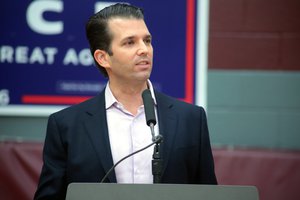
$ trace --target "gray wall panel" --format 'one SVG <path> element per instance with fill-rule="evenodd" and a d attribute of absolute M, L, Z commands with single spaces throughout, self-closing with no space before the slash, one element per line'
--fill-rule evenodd
<path fill-rule="evenodd" d="M 24 116 L 20 117 L 16 116 L 17 117 L 7 116 L 0 116 L 0 140 L 13 140 L 22 141 L 26 140 L 35 141 L 42 141 L 44 140 L 47 122 L 47 117 L 28 117 Z"/>
<path fill-rule="evenodd" d="M 285 148 L 295 148 L 300 149 L 300 112 L 290 111 L 285 111 L 281 113 L 280 118 L 280 125 L 279 123 L 280 129 L 279 128 L 280 132 L 279 138 L 280 142 L 280 147 Z"/>
<path fill-rule="evenodd" d="M 278 146 L 279 142 L 279 132 L 278 115 L 277 113 L 260 111 L 244 110 L 235 110 L 221 111 L 218 109 L 209 109 L 208 118 L 211 138 L 214 145 L 244 146 L 265 147 L 270 148 L 274 148 Z"/>
<path fill-rule="evenodd" d="M 256 147 L 279 148 L 300 149 L 300 72 L 270 71 L 248 71 L 244 70 L 240 71 L 228 70 L 210 70 L 208 74 L 208 109 L 207 107 L 212 143 L 215 145 L 252 146 Z"/>

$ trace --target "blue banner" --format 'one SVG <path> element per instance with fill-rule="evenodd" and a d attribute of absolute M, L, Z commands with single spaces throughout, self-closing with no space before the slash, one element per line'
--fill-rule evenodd
<path fill-rule="evenodd" d="M 68 105 L 78 103 L 99 93 L 103 88 L 107 81 L 97 69 L 91 56 L 85 33 L 85 23 L 91 15 L 104 7 L 117 1 L 106 2 L 89 0 L 43 0 L 27 1 L 6 0 L 1 10 L 0 53 L 0 106 L 15 105 Z M 170 0 L 157 1 L 149 0 L 130 0 L 126 2 L 144 8 L 146 23 L 153 37 L 154 59 L 153 69 L 151 80 L 157 89 L 177 98 L 190 102 L 194 101 L 194 74 L 195 12 L 196 4 L 195 0 L 182 0 L 178 1 Z"/>

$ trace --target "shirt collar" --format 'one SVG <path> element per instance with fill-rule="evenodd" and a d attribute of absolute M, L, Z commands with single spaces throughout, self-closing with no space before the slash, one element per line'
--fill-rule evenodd
<path fill-rule="evenodd" d="M 151 95 L 152 97 L 155 105 L 157 105 L 157 104 L 156 100 L 153 86 L 150 80 L 148 79 L 147 81 L 149 91 L 150 89 Z"/>
<path fill-rule="evenodd" d="M 116 103 L 118 102 L 112 93 L 110 87 L 109 88 L 109 83 L 108 81 L 105 89 L 105 99 L 106 109 L 110 108 L 112 106 Z"/>
<path fill-rule="evenodd" d="M 105 95 L 106 109 L 110 108 L 112 106 L 116 103 L 119 103 L 116 99 L 112 93 L 112 92 L 109 86 L 109 82 L 108 81 L 105 89 Z M 156 98 L 155 99 L 154 89 L 152 84 L 150 80 L 149 79 L 147 80 L 148 88 L 151 92 L 152 97 L 155 105 L 157 105 Z"/>

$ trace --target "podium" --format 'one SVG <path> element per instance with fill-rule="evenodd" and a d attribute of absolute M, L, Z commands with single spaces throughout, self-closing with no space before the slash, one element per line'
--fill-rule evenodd
<path fill-rule="evenodd" d="M 259 200 L 257 188 L 254 186 L 240 186 L 218 185 L 201 185 L 179 184 L 127 184 L 105 183 L 71 183 L 68 187 L 66 198 L 66 200 L 129 200 L 199 200 Z"/>

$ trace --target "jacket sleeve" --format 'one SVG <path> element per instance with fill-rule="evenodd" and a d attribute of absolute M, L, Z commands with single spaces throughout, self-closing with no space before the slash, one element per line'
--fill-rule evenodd
<path fill-rule="evenodd" d="M 57 199 L 55 200 L 65 199 L 65 193 L 67 186 L 65 176 L 66 178 L 66 171 L 67 153 L 65 148 L 61 137 L 61 133 L 54 115 L 50 115 L 48 122 L 46 135 L 43 152 L 43 165 L 41 173 L 37 190 L 33 199 L 36 200 Z"/>
<path fill-rule="evenodd" d="M 206 114 L 203 108 L 201 108 L 201 128 L 200 155 L 200 175 L 199 177 L 201 184 L 217 184 L 217 179 L 215 174 L 214 165 L 214 161 L 210 142 L 209 133 L 207 122 Z"/>

